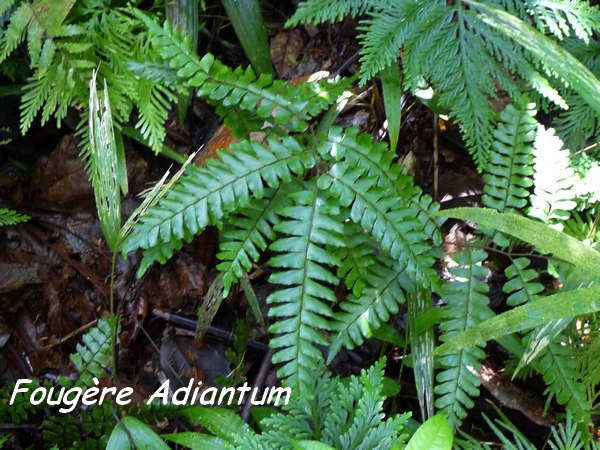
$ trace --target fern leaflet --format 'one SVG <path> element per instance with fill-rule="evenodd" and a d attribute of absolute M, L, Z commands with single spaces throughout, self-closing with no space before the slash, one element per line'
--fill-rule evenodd
<path fill-rule="evenodd" d="M 334 292 L 328 285 L 338 285 L 338 279 L 326 266 L 339 266 L 339 259 L 324 249 L 325 245 L 342 246 L 343 242 L 341 238 L 343 227 L 335 217 L 340 211 L 318 190 L 316 181 L 306 182 L 305 188 L 291 195 L 295 205 L 286 207 L 278 212 L 284 219 L 273 229 L 286 233 L 269 247 L 278 254 L 272 257 L 268 264 L 280 270 L 270 277 L 269 282 L 289 287 L 274 292 L 266 299 L 270 306 L 269 316 L 278 318 L 277 322 L 270 326 L 269 331 L 280 335 L 271 340 L 270 345 L 277 350 L 273 358 L 273 363 L 284 363 L 277 373 L 293 388 L 308 393 L 311 372 L 322 358 L 321 351 L 316 345 L 327 345 L 327 339 L 316 330 L 329 330 L 332 311 L 328 303 L 334 303 L 336 299 Z"/>
<path fill-rule="evenodd" d="M 456 261 L 460 266 L 449 270 L 457 279 L 444 285 L 442 289 L 442 297 L 448 306 L 443 310 L 440 326 L 445 332 L 440 339 L 445 342 L 451 340 L 454 336 L 474 325 L 492 317 L 494 314 L 488 306 L 487 293 L 490 287 L 481 279 L 487 276 L 488 271 L 479 264 L 487 258 L 487 254 L 482 250 L 465 250 L 457 256 Z M 481 369 L 480 361 L 486 354 L 480 346 L 471 346 L 453 354 L 447 355 L 440 358 L 440 363 L 444 369 L 436 377 L 438 384 L 433 391 L 439 396 L 435 403 L 436 407 L 445 412 L 451 425 L 457 427 L 467 415 L 467 409 L 474 407 L 471 398 L 479 395 L 480 378 L 474 373 Z"/>

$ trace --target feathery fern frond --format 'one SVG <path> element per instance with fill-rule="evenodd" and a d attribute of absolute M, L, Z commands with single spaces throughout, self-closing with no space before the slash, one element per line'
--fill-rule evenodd
<path fill-rule="evenodd" d="M 456 335 L 474 325 L 492 317 L 494 314 L 488 305 L 489 301 L 487 295 L 489 288 L 486 282 L 481 279 L 488 275 L 488 270 L 482 267 L 481 263 L 487 258 L 487 254 L 482 250 L 471 249 L 464 251 L 457 256 L 456 261 L 460 266 L 449 270 L 457 279 L 444 285 L 442 289 L 442 298 L 448 305 L 443 311 L 440 326 L 445 332 L 440 339 L 445 342 L 450 341 Z M 482 368 L 480 362 L 486 354 L 479 345 L 462 349 L 458 352 L 441 357 L 439 361 L 443 369 L 436 377 L 438 384 L 433 391 L 439 396 L 435 403 L 436 407 L 445 412 L 451 425 L 456 428 L 467 415 L 467 410 L 473 407 L 473 402 L 470 398 L 479 396 L 479 377 L 474 373 Z"/>
<path fill-rule="evenodd" d="M 292 389 L 307 392 L 310 382 L 311 372 L 322 358 L 318 345 L 327 345 L 327 339 L 317 330 L 329 330 L 332 313 L 329 303 L 334 303 L 336 299 L 334 292 L 330 287 L 338 284 L 338 278 L 325 266 L 337 266 L 341 263 L 334 254 L 325 250 L 325 246 L 343 246 L 342 234 L 344 226 L 335 218 L 339 213 L 339 208 L 317 188 L 316 180 L 305 183 L 305 189 L 295 192 L 291 195 L 294 205 L 286 207 L 279 211 L 283 219 L 274 229 L 285 234 L 271 245 L 270 249 L 278 253 L 270 259 L 269 265 L 280 270 L 271 275 L 269 282 L 286 286 L 267 297 L 267 302 L 270 306 L 269 315 L 278 319 L 268 330 L 279 335 L 270 341 L 270 346 L 278 351 L 273 356 L 273 363 L 284 363 L 277 373 Z"/>
<path fill-rule="evenodd" d="M 492 130 L 498 116 L 492 103 L 502 89 L 515 102 L 523 92 L 523 82 L 564 109 L 567 105 L 551 81 L 555 76 L 551 68 L 537 56 L 500 34 L 481 19 L 477 10 L 471 10 L 462 2 L 410 0 L 401 2 L 339 1 L 329 2 L 323 13 L 317 6 L 317 2 L 307 1 L 301 3 L 297 13 L 288 24 L 292 25 L 310 20 L 338 20 L 342 14 L 366 14 L 367 18 L 360 21 L 362 32 L 360 39 L 362 44 L 360 76 L 363 83 L 397 60 L 401 48 L 407 85 L 416 90 L 424 80 L 439 94 L 441 105 L 450 111 L 450 116 L 457 120 L 479 167 L 484 169 L 493 139 Z M 594 28 L 598 27 L 598 9 L 576 1 L 546 2 L 531 0 L 525 5 L 510 1 L 503 1 L 498 5 L 515 14 L 524 22 L 535 21 L 541 28 L 561 38 L 573 34 L 586 43 Z"/>
<path fill-rule="evenodd" d="M 300 188 L 299 183 L 289 183 L 281 185 L 274 190 L 267 190 L 263 198 L 254 200 L 247 207 L 228 219 L 221 234 L 220 251 L 217 256 L 222 262 L 216 266 L 223 274 L 224 296 L 226 296 L 232 284 L 236 283 L 246 272 L 250 271 L 253 262 L 257 262 L 261 252 L 265 251 L 269 241 L 275 240 L 275 232 L 273 227 L 280 223 L 281 219 L 277 211 L 292 204 L 288 196 Z"/>
<path fill-rule="evenodd" d="M 409 414 L 397 415 L 385 419 L 383 408 L 384 397 L 382 391 L 384 375 L 385 360 L 381 360 L 368 369 L 362 370 L 360 376 L 352 376 L 347 379 L 332 377 L 329 373 L 319 376 L 313 375 L 312 390 L 314 397 L 308 405 L 295 400 L 283 407 L 288 414 L 276 413 L 261 421 L 262 434 L 247 433 L 236 437 L 235 449 L 244 450 L 249 448 L 258 449 L 276 449 L 291 450 L 298 448 L 299 441 L 304 441 L 309 445 L 325 445 L 329 448 L 342 448 L 346 450 L 386 450 L 405 443 L 408 434 L 404 432 L 404 427 L 409 418 Z M 306 441 L 312 439 L 318 441 Z"/>
<path fill-rule="evenodd" d="M 494 132 L 493 151 L 488 162 L 486 173 L 483 177 L 485 194 L 481 197 L 483 204 L 500 212 L 514 212 L 514 210 L 520 210 L 526 205 L 529 194 L 528 189 L 532 183 L 530 177 L 533 172 L 533 148 L 531 144 L 535 138 L 536 122 L 534 118 L 536 113 L 534 104 L 527 104 L 525 98 L 516 106 L 509 104 L 501 114 L 500 119 Z"/>
<path fill-rule="evenodd" d="M 24 222 L 29 221 L 30 217 L 26 215 L 18 213 L 15 211 L 5 208 L 0 208 L 0 226 L 4 226 L 13 225 Z"/>
<path fill-rule="evenodd" d="M 221 225 L 225 216 L 248 205 L 251 197 L 262 198 L 267 188 L 276 188 L 282 183 L 289 183 L 292 179 L 292 175 L 301 175 L 315 164 L 314 155 L 297 140 L 290 136 L 280 140 L 271 137 L 267 141 L 266 146 L 257 142 L 244 141 L 231 145 L 231 152 L 223 151 L 219 153 L 221 160 L 210 159 L 204 167 L 190 167 L 185 175 L 176 182 L 158 204 L 148 208 L 125 243 L 123 252 L 128 252 L 141 248 L 145 250 L 144 259 L 140 268 L 140 273 L 144 272 L 153 261 L 164 263 L 172 254 L 174 250 L 181 248 L 183 241 L 188 241 L 209 225 Z"/>
<path fill-rule="evenodd" d="M 565 220 L 570 216 L 570 211 L 576 207 L 576 203 L 573 199 L 574 171 L 570 166 L 569 151 L 562 148 L 564 144 L 555 134 L 553 129 L 547 129 L 539 125 L 535 143 L 534 158 L 534 174 L 533 179 L 534 191 L 530 198 L 531 206 L 528 215 L 548 224 L 552 224 L 562 229 L 560 222 Z"/>
<path fill-rule="evenodd" d="M 573 34 L 583 42 L 587 44 L 594 31 L 597 30 L 600 23 L 600 11 L 595 7 L 588 3 L 574 0 L 550 1 L 536 0 L 526 0 L 527 8 L 531 13 L 534 20 L 538 28 L 543 32 L 549 32 L 555 36 L 560 40 Z"/>
<path fill-rule="evenodd" d="M 292 18 L 291 17 L 285 25 L 289 27 L 310 22 L 317 24 L 329 21 L 332 22 L 340 21 L 347 16 L 355 17 L 364 13 L 376 2 L 369 0 L 306 0 L 301 3 Z"/>
<path fill-rule="evenodd" d="M 570 109 L 560 112 L 553 122 L 558 134 L 565 143 L 565 147 L 576 151 L 585 147 L 590 141 L 594 142 L 600 140 L 600 118 L 595 110 L 587 103 L 585 98 L 574 94 L 571 90 L 565 89 L 564 95 Z M 563 42 L 563 46 L 576 57 L 596 76 L 600 76 L 600 41 L 592 38 L 587 45 L 579 39 L 569 38 Z"/>

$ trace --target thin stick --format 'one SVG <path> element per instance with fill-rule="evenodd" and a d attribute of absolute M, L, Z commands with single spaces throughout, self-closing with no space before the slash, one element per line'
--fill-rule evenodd
<path fill-rule="evenodd" d="M 274 353 L 273 349 L 269 349 L 269 351 L 265 355 L 261 364 L 261 366 L 257 375 L 254 382 L 253 388 L 257 390 L 261 389 L 264 384 L 269 371 L 271 367 L 271 361 Z M 249 422 L 252 407 L 252 403 L 248 398 L 245 403 L 241 413 L 241 417 L 245 422 Z"/>

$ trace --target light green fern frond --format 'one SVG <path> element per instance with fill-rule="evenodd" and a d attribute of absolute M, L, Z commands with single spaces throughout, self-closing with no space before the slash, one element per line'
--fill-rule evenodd
<path fill-rule="evenodd" d="M 314 395 L 309 405 L 294 400 L 284 407 L 286 414 L 276 413 L 261 421 L 262 434 L 247 433 L 237 436 L 234 448 L 238 450 L 253 449 L 275 449 L 291 450 L 299 448 L 336 448 L 348 450 L 385 450 L 403 445 L 407 438 L 404 428 L 409 418 L 408 414 L 390 416 L 386 419 L 383 410 L 383 387 L 385 360 L 381 360 L 368 369 L 362 370 L 360 375 L 342 379 L 332 376 L 328 373 L 320 375 L 313 371 L 312 391 Z"/>
<path fill-rule="evenodd" d="M 597 7 L 585 2 L 574 0 L 551 1 L 539 0 L 526 0 L 525 3 L 535 22 L 540 31 L 551 33 L 559 39 L 573 35 L 573 34 L 583 42 L 587 44 L 594 31 L 597 30 L 600 23 L 600 11 Z"/>
<path fill-rule="evenodd" d="M 232 70 L 213 57 L 210 53 L 200 59 L 192 50 L 189 38 L 183 39 L 177 31 L 168 22 L 162 27 L 141 13 L 137 16 L 146 23 L 152 33 L 155 47 L 163 59 L 169 62 L 170 66 L 178 69 L 177 74 L 188 86 L 196 89 L 197 95 L 218 106 L 216 112 L 226 118 L 232 107 L 251 112 L 253 116 L 285 127 L 291 131 L 304 131 L 308 127 L 307 120 L 318 114 L 335 101 L 337 96 L 344 87 L 335 85 L 332 93 L 328 95 L 325 82 L 321 84 L 305 83 L 292 89 L 282 80 L 273 80 L 270 76 L 262 75 L 257 78 L 251 68 Z M 307 91 L 311 93 L 310 98 L 306 96 Z"/>
<path fill-rule="evenodd" d="M 322 136 L 317 147 L 319 152 L 323 157 L 328 156 L 337 161 L 342 160 L 346 161 L 353 167 L 359 167 L 365 170 L 365 175 L 375 178 L 378 187 L 406 203 L 409 208 L 413 209 L 427 238 L 432 240 L 435 245 L 441 244 L 441 234 L 439 228 L 441 221 L 432 215 L 439 209 L 439 204 L 432 201 L 431 197 L 424 195 L 419 187 L 414 185 L 412 178 L 402 174 L 402 167 L 394 162 L 396 155 L 382 142 L 375 142 L 370 134 L 359 134 L 356 128 L 347 128 L 331 127 L 326 138 Z"/>
<path fill-rule="evenodd" d="M 457 256 L 456 261 L 460 266 L 449 270 L 457 278 L 442 287 L 442 298 L 447 304 L 442 313 L 440 328 L 446 332 L 440 337 L 443 342 L 451 341 L 454 336 L 476 324 L 488 319 L 494 315 L 488 304 L 487 294 L 489 287 L 483 279 L 487 276 L 488 270 L 482 267 L 481 263 L 487 258 L 487 254 L 482 250 L 464 250 Z M 436 378 L 438 383 L 434 390 L 438 397 L 435 403 L 436 407 L 445 412 L 451 425 L 457 427 L 467 415 L 467 410 L 473 407 L 472 398 L 479 396 L 479 377 L 474 373 L 481 369 L 481 360 L 486 354 L 479 345 L 465 348 L 458 352 L 441 357 L 439 361 L 443 368 Z"/>
<path fill-rule="evenodd" d="M 267 188 L 276 188 L 282 183 L 289 183 L 292 179 L 292 175 L 300 175 L 315 165 L 315 160 L 311 152 L 291 136 L 280 140 L 273 138 L 268 139 L 266 146 L 257 142 L 244 141 L 231 146 L 230 152 L 222 151 L 219 155 L 222 160 L 210 159 L 204 168 L 190 167 L 185 175 L 177 181 L 159 203 L 149 208 L 134 227 L 134 231 L 124 245 L 124 253 L 141 248 L 145 250 L 143 262 L 140 267 L 140 273 L 144 272 L 153 261 L 164 263 L 172 255 L 174 250 L 181 248 L 183 241 L 188 241 L 209 225 L 221 225 L 225 216 L 248 205 L 251 197 L 262 198 Z"/>
<path fill-rule="evenodd" d="M 574 94 L 571 90 L 565 89 L 564 96 L 569 106 L 568 110 L 561 111 L 553 122 L 558 134 L 565 143 L 565 147 L 576 151 L 584 148 L 588 143 L 597 141 L 600 137 L 600 125 L 598 113 L 587 103 L 585 98 Z M 572 37 L 563 41 L 563 46 L 576 57 L 596 76 L 600 76 L 600 42 L 596 39 L 591 39 L 588 44 Z"/>
<path fill-rule="evenodd" d="M 324 197 L 314 180 L 306 183 L 304 190 L 296 192 L 291 195 L 294 205 L 286 207 L 278 212 L 284 218 L 274 229 L 285 234 L 271 245 L 270 249 L 278 253 L 268 263 L 279 270 L 270 277 L 269 282 L 286 286 L 267 297 L 267 301 L 270 306 L 269 316 L 276 317 L 277 321 L 269 328 L 270 332 L 279 335 L 270 340 L 270 346 L 278 351 L 273 356 L 273 363 L 283 363 L 277 374 L 293 389 L 306 392 L 310 384 L 311 373 L 317 366 L 322 357 L 319 345 L 326 346 L 328 342 L 319 330 L 329 330 L 332 313 L 329 305 L 337 300 L 331 286 L 338 285 L 338 278 L 326 266 L 338 266 L 340 262 L 334 254 L 325 250 L 325 246 L 343 246 L 342 234 L 344 226 L 336 219 L 340 209 L 334 205 L 331 199 Z"/>
<path fill-rule="evenodd" d="M 92 387 L 97 385 L 93 381 L 94 376 L 99 379 L 107 374 L 112 363 L 112 354 L 114 347 L 115 327 L 117 322 L 115 318 L 106 318 L 101 320 L 82 337 L 82 343 L 76 345 L 76 352 L 71 355 L 71 361 L 79 373 L 77 380 L 73 382 L 64 377 L 59 378 L 62 385 L 74 385 L 80 387 Z"/>
<path fill-rule="evenodd" d="M 533 172 L 533 150 L 532 143 L 535 137 L 536 123 L 534 117 L 536 113 L 534 105 L 523 103 L 515 107 L 509 103 L 502 113 L 494 133 L 493 151 L 488 162 L 487 171 L 483 178 L 485 184 L 482 199 L 483 204 L 500 212 L 514 212 L 514 210 L 521 210 L 526 205 L 529 194 L 528 189 L 532 183 L 530 176 Z"/>
<path fill-rule="evenodd" d="M 4 226 L 13 225 L 24 222 L 29 221 L 30 217 L 26 215 L 18 213 L 15 211 L 5 208 L 0 208 L 0 226 Z"/>
<path fill-rule="evenodd" d="M 575 196 L 573 191 L 574 179 L 574 171 L 570 166 L 570 152 L 563 148 L 563 143 L 555 134 L 553 129 L 547 129 L 539 124 L 535 144 L 534 174 L 533 178 L 534 192 L 530 198 L 531 206 L 528 215 L 538 219 L 545 223 L 553 225 L 562 229 L 560 222 L 565 221 L 570 216 L 570 211 L 576 207 Z"/>

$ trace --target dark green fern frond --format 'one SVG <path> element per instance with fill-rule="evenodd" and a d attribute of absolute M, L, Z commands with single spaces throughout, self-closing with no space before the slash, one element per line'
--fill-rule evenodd
<path fill-rule="evenodd" d="M 530 198 L 531 206 L 528 215 L 538 219 L 545 223 L 563 228 L 560 222 L 565 221 L 570 216 L 570 211 L 576 207 L 575 196 L 573 188 L 575 177 L 574 171 L 570 166 L 570 152 L 563 148 L 563 143 L 555 134 L 553 129 L 547 129 L 539 124 L 535 145 L 534 175 L 533 179 L 534 191 Z"/>
<path fill-rule="evenodd" d="M 534 301 L 537 295 L 544 290 L 543 284 L 532 281 L 538 277 L 538 273 L 533 269 L 527 269 L 530 263 L 529 259 L 522 257 L 514 260 L 512 264 L 505 269 L 505 273 L 508 281 L 503 286 L 503 291 L 509 295 L 507 299 L 507 304 L 511 306 L 516 306 L 528 302 Z"/>
<path fill-rule="evenodd" d="M 239 68 L 232 70 L 209 54 L 201 58 L 192 50 L 189 38 L 183 39 L 177 30 L 167 22 L 163 28 L 143 14 L 138 12 L 138 17 L 146 23 L 152 33 L 155 47 L 163 59 L 169 61 L 170 66 L 178 69 L 177 74 L 189 87 L 196 89 L 197 95 L 218 106 L 216 112 L 226 118 L 230 108 L 234 107 L 251 112 L 253 116 L 285 127 L 291 131 L 304 131 L 308 126 L 307 121 L 332 104 L 345 87 L 341 85 L 331 84 L 332 93 L 328 94 L 327 83 L 306 83 L 292 88 L 282 81 L 263 74 L 258 79 L 251 68 L 245 69 Z"/>
<path fill-rule="evenodd" d="M 341 204 L 345 207 L 351 207 L 350 219 L 367 230 L 375 239 L 384 251 L 388 253 L 404 267 L 408 275 L 414 278 L 419 285 L 428 286 L 436 286 L 437 276 L 432 267 L 434 260 L 428 238 L 418 217 L 419 211 L 415 208 L 401 202 L 398 198 L 378 186 L 376 177 L 366 175 L 364 169 L 352 168 L 346 162 L 339 162 L 334 165 L 327 174 L 322 175 L 319 181 L 321 189 L 331 189 L 332 193 L 338 197 Z"/>
<path fill-rule="evenodd" d="M 282 183 L 289 183 L 292 179 L 292 175 L 301 175 L 315 164 L 314 155 L 291 136 L 280 141 L 274 138 L 267 139 L 266 146 L 257 142 L 245 141 L 232 145 L 230 151 L 223 151 L 219 153 L 221 160 L 212 159 L 207 162 L 206 167 L 190 167 L 185 175 L 176 182 L 158 204 L 149 208 L 134 227 L 133 233 L 126 241 L 123 251 L 128 252 L 141 248 L 146 251 L 140 269 L 140 273 L 144 272 L 153 261 L 165 262 L 172 254 L 175 249 L 179 249 L 184 241 L 188 241 L 209 225 L 221 225 L 224 217 L 233 212 L 249 205 L 251 197 L 262 198 L 267 188 L 276 188 Z"/>
<path fill-rule="evenodd" d="M 346 301 L 340 302 L 340 310 L 335 313 L 333 328 L 335 332 L 335 337 L 332 341 L 328 357 L 330 361 L 342 346 L 349 348 L 362 344 L 365 338 L 371 337 L 373 331 L 378 329 L 382 324 L 388 322 L 391 316 L 398 313 L 400 305 L 405 304 L 405 291 L 414 292 L 414 284 L 404 273 L 404 267 L 396 261 L 383 255 L 378 255 L 374 260 L 372 265 L 366 268 L 369 275 L 368 284 L 362 291 L 360 295 L 351 294 Z"/>
<path fill-rule="evenodd" d="M 481 263 L 487 258 L 487 254 L 482 250 L 471 249 L 460 253 L 455 260 L 460 266 L 449 270 L 457 278 L 442 287 L 442 298 L 447 304 L 442 313 L 440 328 L 446 332 L 440 338 L 445 342 L 450 341 L 456 335 L 476 324 L 488 319 L 494 315 L 488 304 L 487 294 L 489 287 L 483 279 L 487 276 L 488 270 L 482 267 Z M 473 407 L 472 397 L 478 397 L 480 382 L 478 376 L 474 373 L 481 369 L 481 360 L 486 354 L 480 346 L 472 346 L 455 353 L 441 357 L 439 361 L 443 369 L 436 377 L 438 384 L 433 391 L 439 396 L 435 403 L 436 407 L 445 412 L 451 425 L 457 427 L 467 415 L 467 410 Z"/>
<path fill-rule="evenodd" d="M 343 227 L 336 217 L 339 213 L 339 209 L 330 198 L 324 197 L 314 180 L 306 183 L 304 190 L 296 192 L 291 195 L 294 205 L 283 208 L 279 213 L 283 219 L 274 229 L 285 234 L 271 245 L 270 249 L 278 253 L 270 259 L 269 265 L 280 270 L 271 276 L 269 282 L 286 286 L 267 297 L 267 301 L 270 306 L 269 315 L 278 319 L 268 330 L 279 335 L 271 340 L 270 346 L 277 350 L 273 358 L 273 363 L 284 363 L 277 373 L 280 377 L 285 379 L 287 384 L 300 392 L 307 392 L 312 371 L 317 367 L 322 355 L 318 345 L 327 345 L 327 339 L 317 330 L 329 330 L 332 313 L 329 303 L 333 303 L 337 300 L 331 286 L 338 285 L 338 278 L 326 266 L 337 266 L 341 263 L 334 254 L 325 250 L 325 246 L 343 246 L 342 234 Z"/>
<path fill-rule="evenodd" d="M 431 197 L 422 194 L 421 189 L 414 185 L 411 177 L 402 174 L 402 167 L 394 162 L 396 155 L 382 142 L 375 142 L 372 136 L 367 134 L 359 134 L 358 129 L 352 127 L 344 129 L 337 127 L 331 127 L 327 136 L 320 139 L 318 146 L 319 153 L 323 156 L 328 156 L 337 161 L 345 160 L 353 167 L 359 167 L 364 169 L 368 177 L 375 177 L 378 187 L 406 203 L 408 207 L 414 210 L 424 232 L 431 239 L 435 245 L 439 245 L 442 239 L 439 227 L 441 220 L 432 216 L 439 208 L 439 204 L 432 201 Z"/>
<path fill-rule="evenodd" d="M 0 208 L 0 226 L 4 226 L 13 225 L 24 222 L 29 221 L 30 217 L 26 215 L 18 213 L 15 211 L 5 208 Z"/>
<path fill-rule="evenodd" d="M 590 416 L 591 404 L 586 397 L 585 388 L 581 381 L 581 374 L 578 369 L 577 364 L 573 350 L 569 346 L 561 344 L 565 336 L 559 335 L 548 346 L 537 360 L 532 365 L 536 371 L 542 375 L 547 386 L 546 394 L 550 394 L 549 401 L 553 396 L 559 404 L 566 405 L 573 418 L 577 422 L 582 422 L 587 425 L 591 422 Z"/>
<path fill-rule="evenodd" d="M 340 21 L 347 16 L 355 17 L 365 13 L 372 5 L 378 3 L 372 0 L 306 0 L 301 3 L 292 18 L 289 19 L 285 26 L 294 26 L 310 22 L 317 24 L 329 21 L 332 22 Z"/>
<path fill-rule="evenodd" d="M 535 115 L 535 104 L 526 104 L 524 99 L 520 105 L 514 106 L 510 103 L 502 113 L 494 133 L 493 151 L 488 162 L 487 171 L 483 178 L 485 184 L 482 199 L 483 204 L 500 212 L 514 212 L 514 210 L 521 210 L 526 205 L 529 194 L 528 189 L 532 183 L 530 176 L 533 172 L 533 149 L 532 144 L 535 137 L 536 126 Z"/>
<path fill-rule="evenodd" d="M 266 250 L 269 241 L 275 240 L 275 232 L 272 228 L 281 222 L 281 218 L 276 212 L 291 204 L 290 195 L 301 187 L 298 183 L 293 182 L 281 185 L 273 191 L 267 190 L 263 199 L 254 199 L 247 207 L 228 219 L 221 234 L 220 251 L 216 256 L 222 261 L 217 267 L 223 274 L 224 296 L 226 296 L 232 284 L 236 283 L 244 274 L 251 270 L 252 264 L 257 262 L 261 253 Z"/>

